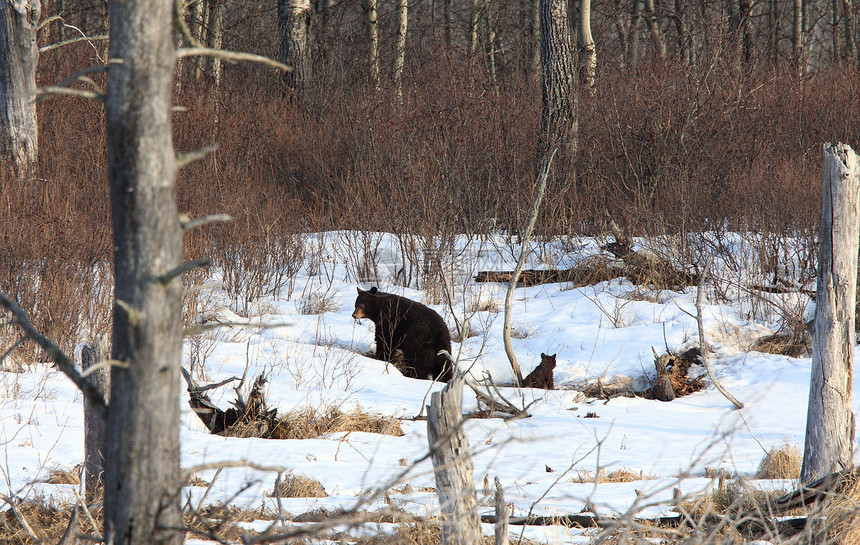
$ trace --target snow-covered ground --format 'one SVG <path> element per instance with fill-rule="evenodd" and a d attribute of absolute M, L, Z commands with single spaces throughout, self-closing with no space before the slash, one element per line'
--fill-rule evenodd
<path fill-rule="evenodd" d="M 724 283 L 718 297 L 711 289 L 702 314 L 718 380 L 746 406 L 738 412 L 705 377 L 706 389 L 666 404 L 633 396 L 604 400 L 586 399 L 580 392 L 589 383 L 630 379 L 643 390 L 654 376 L 653 351 L 678 353 L 698 344 L 694 288 L 679 292 L 638 287 L 621 278 L 577 289 L 563 283 L 516 289 L 513 308 L 514 348 L 524 375 L 540 362 L 540 353 L 557 354 L 556 391 L 501 388 L 506 398 L 529 409 L 530 419 L 474 419 L 467 423 L 482 514 L 493 511 L 481 484 L 498 476 L 515 514 L 580 514 L 587 502 L 602 515 L 624 513 L 639 499 L 641 517 L 670 513 L 674 487 L 690 495 L 714 486 L 705 468 L 721 468 L 751 479 L 768 448 L 788 443 L 803 447 L 811 359 L 750 352 L 751 343 L 779 327 L 779 312 L 742 289 L 742 273 L 732 281 L 723 262 L 714 263 Z M 183 384 L 181 436 L 183 468 L 226 461 L 248 461 L 311 476 L 324 485 L 328 498 L 282 499 L 284 509 L 296 515 L 320 507 L 346 507 L 406 471 L 387 496 L 394 505 L 423 516 L 438 512 L 430 460 L 413 464 L 427 453 L 426 422 L 413 419 L 441 385 L 402 377 L 399 372 L 372 358 L 373 323 L 351 319 L 356 288 L 372 286 L 427 303 L 443 316 L 454 334 L 465 320 L 473 335 L 452 349 L 476 379 L 488 373 L 497 384 L 512 384 L 512 374 L 502 343 L 506 284 L 475 283 L 471 276 L 479 270 L 512 269 L 515 246 L 500 236 L 494 240 L 461 242 L 457 258 L 442 261 L 453 298 L 449 306 L 413 280 L 413 288 L 401 287 L 405 261 L 393 236 L 379 235 L 374 280 L 357 281 L 362 257 L 346 246 L 358 243 L 354 233 L 327 233 L 308 236 L 308 262 L 297 276 L 290 297 L 286 288 L 245 305 L 233 303 L 217 288 L 206 295 L 204 319 L 244 323 L 205 333 L 186 345 L 184 364 L 193 368 L 199 382 L 217 382 L 232 376 L 268 374 L 267 401 L 282 412 L 304 407 L 356 408 L 402 418 L 402 438 L 357 432 L 307 440 L 284 441 L 212 436 L 189 407 Z M 72 486 L 40 483 L 53 468 L 72 468 L 83 460 L 82 399 L 71 383 L 48 365 L 31 366 L 27 373 L 0 373 L 4 494 L 73 498 Z M 204 500 L 256 507 L 275 504 L 267 494 L 273 489 L 276 473 L 233 466 L 222 470 Z M 594 240 L 584 240 L 579 244 L 546 244 L 533 253 L 528 267 L 566 266 L 601 252 Z M 582 543 L 582 531 L 557 528 L 530 529 L 525 536 L 555 543 Z M 642 480 L 625 483 L 578 482 L 601 467 L 607 473 L 622 468 L 644 475 Z M 212 400 L 224 409 L 235 396 L 230 386 L 211 391 Z M 201 502 L 205 487 L 187 487 L 192 506 Z M 299 310 L 321 300 L 326 312 L 303 315 Z M 476 409 L 475 396 L 466 388 L 463 411 Z M 758 482 L 761 487 L 789 488 L 790 482 Z M 785 295 L 781 304 L 798 304 L 796 295 Z M 212 482 L 215 468 L 196 475 Z M 693 366 L 691 374 L 705 375 L 704 367 Z"/>

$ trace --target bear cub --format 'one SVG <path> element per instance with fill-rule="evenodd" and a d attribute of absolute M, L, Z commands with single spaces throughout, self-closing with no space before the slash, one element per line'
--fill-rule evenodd
<path fill-rule="evenodd" d="M 452 377 L 451 362 L 443 355 L 437 355 L 440 350 L 445 350 L 451 353 L 451 342 L 450 333 L 444 321 L 438 313 L 422 304 L 403 297 L 378 291 L 376 286 L 367 291 L 357 288 L 358 293 L 352 318 L 356 319 L 369 318 L 375 325 L 376 359 L 391 362 L 404 376 L 423 379 L 435 379 L 442 382 L 448 382 Z"/>
<path fill-rule="evenodd" d="M 523 380 L 523 387 L 540 388 L 550 390 L 554 389 L 554 385 L 553 370 L 556 366 L 556 358 L 557 354 L 549 355 L 541 353 L 541 363 Z"/>

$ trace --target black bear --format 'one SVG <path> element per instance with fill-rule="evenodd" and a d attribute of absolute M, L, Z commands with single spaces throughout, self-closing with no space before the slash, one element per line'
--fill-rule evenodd
<path fill-rule="evenodd" d="M 549 390 L 554 389 L 553 369 L 556 367 L 556 354 L 551 356 L 541 353 L 541 363 L 523 380 L 523 387 L 540 388 Z"/>
<path fill-rule="evenodd" d="M 352 317 L 356 319 L 369 318 L 375 325 L 376 358 L 393 364 L 407 377 L 436 380 L 446 382 L 452 378 L 452 368 L 447 356 L 437 354 L 441 349 L 451 353 L 451 338 L 447 326 L 439 314 L 422 304 L 397 295 L 380 292 L 375 286 L 367 292 L 359 288 Z"/>

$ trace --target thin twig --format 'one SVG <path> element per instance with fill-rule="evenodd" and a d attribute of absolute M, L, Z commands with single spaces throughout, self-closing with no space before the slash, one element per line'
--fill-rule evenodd
<path fill-rule="evenodd" d="M 556 147 L 546 156 L 541 169 L 541 175 L 530 218 L 522 239 L 522 248 L 517 265 L 511 276 L 505 301 L 505 311 L 503 331 L 503 344 L 514 374 L 517 388 L 522 385 L 523 377 L 515 354 L 513 350 L 511 339 L 511 322 L 512 314 L 511 307 L 518 279 L 524 268 L 528 250 L 528 244 L 535 226 L 541 203 L 544 196 L 551 165 L 558 148 Z"/>
<path fill-rule="evenodd" d="M 211 146 L 206 146 L 200 149 L 184 153 L 180 153 L 176 154 L 176 162 L 177 168 L 182 168 L 192 163 L 202 159 L 203 159 L 218 150 L 218 145 L 209 145 Z"/>
<path fill-rule="evenodd" d="M 744 405 L 731 395 L 720 383 L 717 379 L 709 362 L 708 355 L 708 350 L 706 342 L 703 321 L 703 311 L 704 287 L 712 262 L 711 256 L 708 256 L 704 269 L 700 278 L 697 294 L 696 304 L 697 316 L 696 316 L 699 333 L 699 337 L 701 358 L 711 380 L 719 392 L 727 399 L 738 409 L 742 409 Z"/>
<path fill-rule="evenodd" d="M 195 228 L 213 223 L 222 222 L 229 222 L 234 219 L 228 214 L 214 214 L 194 219 L 185 219 L 181 218 L 182 229 L 187 232 Z"/>
<path fill-rule="evenodd" d="M 209 56 L 218 58 L 229 62 L 246 61 L 259 63 L 279 70 L 285 72 L 291 72 L 294 68 L 264 56 L 248 53 L 230 51 L 203 47 L 187 47 L 176 50 L 175 56 L 178 59 L 195 56 Z"/>
<path fill-rule="evenodd" d="M 55 43 L 39 48 L 39 53 L 41 53 L 83 41 L 101 41 L 110 39 L 108 35 L 99 35 L 95 36 L 83 36 L 69 39 L 61 42 Z"/>

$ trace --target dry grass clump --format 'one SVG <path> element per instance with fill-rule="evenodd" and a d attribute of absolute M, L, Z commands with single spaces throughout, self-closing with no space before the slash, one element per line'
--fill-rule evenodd
<path fill-rule="evenodd" d="M 750 350 L 765 353 L 789 356 L 790 357 L 800 357 L 810 353 L 811 349 L 811 340 L 807 334 L 803 331 L 790 334 L 783 334 L 777 333 L 759 338 L 751 345 Z"/>
<path fill-rule="evenodd" d="M 800 475 L 802 459 L 802 454 L 798 447 L 790 444 L 786 441 L 779 447 L 772 447 L 760 463 L 755 475 L 755 479 L 798 479 Z"/>
<path fill-rule="evenodd" d="M 479 312 L 487 312 L 491 313 L 496 314 L 500 311 L 498 303 L 493 299 L 482 301 L 479 299 L 475 299 L 470 305 L 467 310 L 467 314 L 473 314 Z"/>
<path fill-rule="evenodd" d="M 79 465 L 72 469 L 57 468 L 50 471 L 48 477 L 44 482 L 49 484 L 66 485 L 76 485 L 80 484 L 80 472 L 81 466 Z"/>
<path fill-rule="evenodd" d="M 621 468 L 606 474 L 605 468 L 602 468 L 597 471 L 596 479 L 598 483 L 621 483 L 632 482 L 642 480 L 652 480 L 657 479 L 657 476 L 652 474 L 646 474 L 642 471 L 637 472 L 627 468 Z M 576 475 L 567 482 L 579 484 L 590 483 L 595 483 L 595 472 L 579 470 Z"/>
<path fill-rule="evenodd" d="M 287 413 L 280 418 L 275 439 L 309 439 L 340 432 L 364 432 L 395 436 L 404 436 L 399 420 L 391 416 L 368 412 L 356 406 L 351 412 L 344 412 L 338 407 L 317 408 L 308 407 Z"/>
<path fill-rule="evenodd" d="M 327 497 L 328 494 L 321 483 L 317 480 L 305 475 L 291 473 L 284 476 L 278 481 L 276 481 L 275 488 L 266 494 L 270 497 L 293 498 L 316 498 Z"/>
<path fill-rule="evenodd" d="M 852 545 L 860 543 L 860 479 L 855 472 L 841 489 L 839 494 L 834 497 L 825 509 L 825 526 L 827 534 L 827 542 L 836 545 Z"/>
<path fill-rule="evenodd" d="M 196 475 L 190 475 L 186 480 L 184 486 L 195 487 L 207 487 L 211 484 L 209 482 L 201 478 Z"/>
<path fill-rule="evenodd" d="M 237 523 L 251 522 L 259 520 L 276 520 L 277 514 L 273 511 L 263 507 L 259 509 L 242 508 L 232 505 L 224 505 L 219 503 L 204 506 L 199 511 L 192 513 L 186 512 L 184 516 L 186 526 L 190 534 L 221 542 L 243 542 L 244 537 L 253 533 L 241 527 Z"/>
<path fill-rule="evenodd" d="M 14 506 L 0 513 L 0 543 L 22 545 L 50 543 L 58 543 L 61 537 L 67 528 L 72 515 L 73 505 L 69 504 L 57 506 L 49 505 L 40 498 L 21 502 L 15 502 Z M 78 519 L 78 533 L 82 535 L 95 535 L 94 529 L 89 523 L 88 517 L 81 515 Z M 97 525 L 101 525 L 102 508 L 92 508 L 90 512 Z"/>

